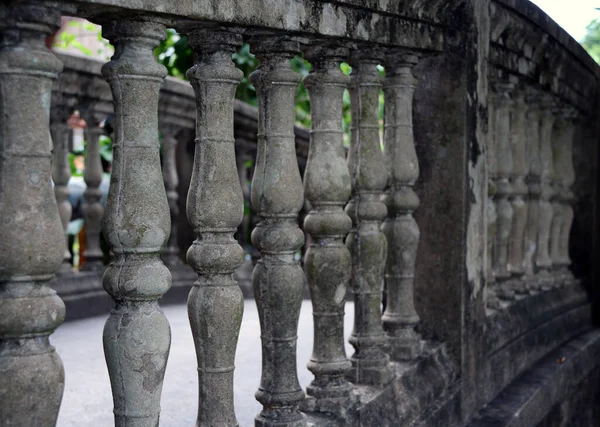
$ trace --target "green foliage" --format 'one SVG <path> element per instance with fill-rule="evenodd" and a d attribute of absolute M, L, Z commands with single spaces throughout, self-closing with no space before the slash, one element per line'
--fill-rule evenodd
<path fill-rule="evenodd" d="M 99 139 L 100 149 L 100 155 L 106 162 L 111 163 L 113 159 L 112 140 L 109 136 L 101 135 Z"/>
<path fill-rule="evenodd" d="M 582 45 L 592 57 L 596 62 L 600 63 L 600 19 L 596 17 L 587 27 L 587 33 L 581 43 Z"/>
<path fill-rule="evenodd" d="M 95 24 L 88 22 L 76 21 L 75 20 L 69 22 L 66 27 L 70 30 L 65 29 L 54 39 L 54 47 L 65 49 L 71 47 L 76 49 L 85 55 L 90 56 L 97 56 L 106 51 L 110 51 L 111 46 L 109 42 L 102 37 L 101 27 Z M 83 30 L 88 33 L 91 33 L 93 37 L 96 37 L 102 47 L 95 52 L 92 51 L 81 43 L 76 34 L 71 31 Z"/>
<path fill-rule="evenodd" d="M 258 61 L 254 55 L 250 51 L 249 44 L 244 44 L 240 50 L 232 55 L 232 59 L 243 72 L 244 76 L 236 91 L 236 98 L 253 105 L 257 105 L 257 98 L 255 89 L 248 77 L 254 71 L 258 65 Z"/>
<path fill-rule="evenodd" d="M 173 29 L 168 29 L 166 37 L 154 51 L 157 60 L 167 68 L 169 75 L 183 79 L 186 79 L 186 72 L 194 63 L 193 52 L 188 45 L 188 41 L 186 36 L 181 36 Z"/>

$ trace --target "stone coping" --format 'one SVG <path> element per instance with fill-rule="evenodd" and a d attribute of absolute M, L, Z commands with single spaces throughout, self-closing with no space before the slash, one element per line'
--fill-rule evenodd
<path fill-rule="evenodd" d="M 117 14 L 121 19 L 142 17 L 147 20 L 152 16 L 155 20 L 175 27 L 182 32 L 187 28 L 198 27 L 199 20 L 205 26 L 214 23 L 262 32 L 266 30 L 278 30 L 303 36 L 315 35 L 343 39 L 347 42 L 370 42 L 433 51 L 442 51 L 444 43 L 444 30 L 436 20 L 435 15 L 421 5 L 420 9 L 427 15 L 419 14 L 408 17 L 399 15 L 407 10 L 405 2 L 402 7 L 396 2 L 377 0 L 367 2 L 351 0 L 332 2 L 324 0 L 279 0 L 275 2 L 271 0 L 211 0 L 207 1 L 193 0 L 139 0 L 134 2 L 119 0 L 70 0 L 59 3 L 63 14 L 87 18 L 93 22 L 100 23 Z M 445 6 L 447 11 L 460 6 L 465 0 L 447 0 Z"/>
<path fill-rule="evenodd" d="M 544 357 L 530 369 L 513 382 L 505 389 L 475 417 L 468 427 L 531 427 L 539 424 L 555 405 L 569 399 L 569 393 L 591 373 L 597 366 L 597 356 L 600 351 L 600 330 L 593 330 L 584 333 L 559 346 Z"/>
<path fill-rule="evenodd" d="M 579 285 L 570 285 L 533 294 L 517 300 L 504 309 L 497 311 L 486 317 L 484 329 L 484 338 L 482 351 L 487 354 L 498 352 L 516 339 L 529 331 L 534 330 L 545 323 L 572 309 L 589 303 L 589 297 L 585 290 Z"/>
<path fill-rule="evenodd" d="M 494 2 L 511 9 L 538 27 L 557 41 L 565 49 L 586 67 L 596 78 L 600 78 L 600 68 L 582 46 L 540 8 L 529 0 L 494 0 Z"/>
<path fill-rule="evenodd" d="M 579 43 L 539 8 L 526 0 L 495 0 L 490 4 L 491 24 L 489 62 L 495 66 L 491 71 L 491 75 L 497 74 L 501 80 L 505 78 L 507 73 L 514 83 L 518 84 L 526 81 L 533 83 L 533 87 L 549 91 L 585 113 L 592 113 L 600 74 L 600 68 Z"/>

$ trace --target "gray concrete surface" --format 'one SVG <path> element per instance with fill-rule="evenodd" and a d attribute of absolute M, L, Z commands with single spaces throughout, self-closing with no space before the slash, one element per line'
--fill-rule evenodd
<path fill-rule="evenodd" d="M 64 363 L 66 382 L 63 400 L 58 419 L 58 427 L 107 426 L 114 425 L 112 411 L 113 407 L 108 374 L 104 359 L 102 344 L 102 332 L 107 315 L 64 323 L 51 338 Z M 172 328 L 171 350 L 167 366 L 162 396 L 160 425 L 166 427 L 194 426 L 197 407 L 197 377 L 195 353 L 185 304 L 163 308 Z M 260 327 L 255 301 L 246 300 L 238 347 L 236 355 L 235 388 L 235 407 L 240 426 L 252 426 L 255 415 L 261 410 L 261 405 L 253 398 L 260 382 L 261 362 Z M 312 350 L 313 332 L 312 309 L 310 301 L 303 301 L 300 318 L 297 359 L 299 379 L 304 389 L 314 377 L 306 368 Z M 349 302 L 346 307 L 345 332 L 346 338 L 351 334 L 354 306 Z M 347 355 L 352 355 L 351 345 L 347 344 Z"/>

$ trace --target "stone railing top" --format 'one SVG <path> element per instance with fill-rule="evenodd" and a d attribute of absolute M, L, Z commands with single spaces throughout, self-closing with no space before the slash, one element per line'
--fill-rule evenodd
<path fill-rule="evenodd" d="M 513 10 L 537 26 L 544 32 L 557 41 L 590 71 L 596 76 L 600 78 L 600 69 L 597 63 L 593 59 L 579 43 L 541 9 L 535 4 L 528 0 L 493 0 L 497 3 L 505 7 Z"/>
<path fill-rule="evenodd" d="M 118 0 L 80 0 L 59 2 L 63 14 L 84 17 L 99 23 L 117 13 L 120 18 L 137 17 L 143 12 L 145 20 L 152 15 L 159 21 L 185 32 L 186 27 L 198 27 L 195 21 L 216 22 L 223 25 L 253 30 L 280 30 L 306 36 L 313 35 L 339 38 L 346 42 L 368 42 L 441 52 L 444 42 L 444 30 L 438 17 L 443 10 L 446 15 L 465 0 L 422 0 L 400 1 L 368 0 L 350 0 L 333 2 L 324 0 L 232 0 L 225 2 L 221 0 L 170 0 L 140 0 L 133 2 Z"/>
<path fill-rule="evenodd" d="M 594 105 L 600 74 L 600 69 L 593 59 L 588 55 L 580 44 L 538 7 L 528 0 L 494 0 L 491 4 L 491 37 L 490 62 L 499 68 L 493 71 L 502 75 L 508 71 L 514 83 L 526 81 L 552 92 L 556 97 L 584 112 L 590 112 Z"/>

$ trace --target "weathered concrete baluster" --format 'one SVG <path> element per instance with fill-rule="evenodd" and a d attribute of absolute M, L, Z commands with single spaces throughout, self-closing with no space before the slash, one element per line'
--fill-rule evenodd
<path fill-rule="evenodd" d="M 48 284 L 61 264 L 65 249 L 64 231 L 51 184 L 52 159 L 49 126 L 50 99 L 53 82 L 62 68 L 61 62 L 45 47 L 45 38 L 60 26 L 60 11 L 14 2 L 10 5 L 0 4 L 0 94 L 0 181 L 0 324 L 0 425 L 17 427 L 55 426 L 64 388 L 64 372 L 61 360 L 49 342 L 49 337 L 64 320 L 65 312 L 64 304 Z"/>
<path fill-rule="evenodd" d="M 105 354 L 113 392 L 115 425 L 131 427 L 156 426 L 159 421 L 161 392 L 170 345 L 170 326 L 157 301 L 171 286 L 171 275 L 160 259 L 160 250 L 169 237 L 170 223 L 169 213 L 160 164 L 158 133 L 158 93 L 167 70 L 154 59 L 153 49 L 165 35 L 164 26 L 155 23 L 122 20 L 103 26 L 103 31 L 115 47 L 115 54 L 110 62 L 103 66 L 102 73 L 110 84 L 115 107 L 115 127 L 113 149 L 113 166 L 105 213 L 102 223 L 103 233 L 115 256 L 104 275 L 103 286 L 116 303 L 105 325 L 103 338 Z"/>
<path fill-rule="evenodd" d="M 560 242 L 561 232 L 565 219 L 564 205 L 561 198 L 562 190 L 562 177 L 564 165 L 563 157 L 565 138 L 564 138 L 566 128 L 564 118 L 564 112 L 562 108 L 556 108 L 554 111 L 554 125 L 551 136 L 551 158 L 553 173 L 550 183 L 553 191 L 551 199 L 552 209 L 553 215 L 550 229 L 549 246 L 549 252 L 552 263 L 553 280 L 552 285 L 557 286 L 561 285 L 560 275 L 558 273 L 561 268 L 559 264 L 561 260 L 560 251 Z"/>
<path fill-rule="evenodd" d="M 574 128 L 572 121 L 573 112 L 570 108 L 566 107 L 556 111 L 552 145 L 554 176 L 553 184 L 554 194 L 552 206 L 554 215 L 551 228 L 550 247 L 550 255 L 553 266 L 553 272 L 556 279 L 555 285 L 563 285 L 571 278 L 568 267 L 570 263 L 568 248 L 569 235 L 573 220 L 573 209 L 571 205 L 573 194 L 570 188 L 574 181 L 575 177 L 572 160 L 572 148 Z"/>
<path fill-rule="evenodd" d="M 296 89 L 301 77 L 292 70 L 289 61 L 298 50 L 298 43 L 282 38 L 264 38 L 252 41 L 251 45 L 261 64 L 250 78 L 256 88 L 259 102 L 259 121 L 257 158 L 251 194 L 253 208 L 261 220 L 252 233 L 252 242 L 260 251 L 261 257 L 255 267 L 253 275 L 253 287 L 260 318 L 262 343 L 262 372 L 260 385 L 255 397 L 263 406 L 263 411 L 256 417 L 255 426 L 306 426 L 306 419 L 297 407 L 304 395 L 297 378 L 296 355 L 297 330 L 303 291 L 306 279 L 298 262 L 294 260 L 295 253 L 303 246 L 304 236 L 297 223 L 298 214 L 303 205 L 304 197 L 295 151 L 294 122 L 294 105 Z"/>
<path fill-rule="evenodd" d="M 513 217 L 509 242 L 509 261 L 508 268 L 515 282 L 511 287 L 514 292 L 521 293 L 526 293 L 525 281 L 520 280 L 524 273 L 524 238 L 527 221 L 527 205 L 525 201 L 528 191 L 526 180 L 528 169 L 525 140 L 526 115 L 527 111 L 524 95 L 519 93 L 514 96 L 514 102 L 512 108 L 511 139 L 511 152 L 513 165 L 511 175 L 511 195 L 510 200 L 513 212 Z"/>
<path fill-rule="evenodd" d="M 349 89 L 351 99 L 352 119 L 351 146 L 348 157 L 348 163 L 352 180 L 352 199 L 346 207 L 346 212 L 353 220 L 353 229 L 346 239 L 346 244 L 351 253 L 352 263 L 351 287 L 355 301 L 355 311 L 354 326 L 350 341 L 356 351 L 351 358 L 353 368 L 349 373 L 350 381 L 361 384 L 384 384 L 392 378 L 388 367 L 389 357 L 384 351 L 387 338 L 382 327 L 381 306 L 387 247 L 386 239 L 380 227 L 387 214 L 385 203 L 381 199 L 388 177 L 386 163 L 380 145 L 378 114 L 381 83 L 379 73 L 376 67 L 380 58 L 373 49 L 365 49 L 352 58 L 351 64 L 353 67 Z"/>
<path fill-rule="evenodd" d="M 344 238 L 351 228 L 351 220 L 343 210 L 349 198 L 351 190 L 350 176 L 346 162 L 342 134 L 342 98 L 349 79 L 340 71 L 340 63 L 348 57 L 347 49 L 336 49 L 319 46 L 306 51 L 305 56 L 312 62 L 312 70 L 304 80 L 311 102 L 312 128 L 309 154 L 304 179 L 305 196 L 313 207 L 304 220 L 304 230 L 313 237 L 305 257 L 305 269 L 312 300 L 314 324 L 314 336 L 313 353 L 307 367 L 316 377 L 307 390 L 307 394 L 315 398 L 314 411 L 340 413 L 347 402 L 351 387 L 344 376 L 351 366 L 344 349 L 344 315 L 345 297 L 350 274 L 351 263 L 349 251 L 344 244 Z"/>
<path fill-rule="evenodd" d="M 162 167 L 164 184 L 170 212 L 171 224 L 169 239 L 166 246 L 163 251 L 162 256 L 163 262 L 168 266 L 176 266 L 182 264 L 179 254 L 179 248 L 177 240 L 177 222 L 179 215 L 178 199 L 179 197 L 177 189 L 179 182 L 176 160 L 176 152 L 178 141 L 174 136 L 175 131 L 171 129 L 163 127 L 163 163 Z"/>
<path fill-rule="evenodd" d="M 421 350 L 420 335 L 413 330 L 420 320 L 414 305 L 414 274 L 417 250 L 420 234 L 419 227 L 412 214 L 419 204 L 419 198 L 412 188 L 419 176 L 419 166 L 414 144 L 412 121 L 412 103 L 417 81 L 412 74 L 412 69 L 418 62 L 418 56 L 406 53 L 390 55 L 386 58 L 386 76 L 384 85 L 385 105 L 385 119 L 384 142 L 385 155 L 389 157 L 391 167 L 389 184 L 390 190 L 386 196 L 388 209 L 387 218 L 382 227 L 387 239 L 387 257 L 385 278 L 387 290 L 387 303 L 382 319 L 390 344 L 391 358 L 395 360 L 408 360 L 416 358 Z"/>
<path fill-rule="evenodd" d="M 248 169 L 247 162 L 252 159 L 249 154 L 242 152 L 238 152 L 236 155 L 237 168 L 243 195 L 244 205 L 250 200 L 250 189 L 248 175 Z M 248 240 L 251 223 L 251 215 L 244 207 L 244 214 L 240 228 L 239 244 L 245 250 L 251 251 L 249 239 Z"/>
<path fill-rule="evenodd" d="M 499 297 L 506 299 L 514 298 L 514 292 L 504 282 L 511 276 L 508 267 L 508 246 L 513 217 L 513 209 L 509 198 L 512 193 L 512 186 L 510 182 L 513 166 L 511 140 L 511 109 L 512 101 L 509 95 L 513 88 L 512 84 L 498 84 L 496 96 L 496 117 L 495 121 L 496 127 L 496 157 L 497 161 L 496 180 L 496 195 L 495 199 L 497 216 L 496 236 L 494 254 L 495 275 L 497 280 L 496 290 Z"/>
<path fill-rule="evenodd" d="M 81 267 L 82 271 L 101 271 L 104 269 L 103 260 L 103 253 L 100 246 L 100 241 L 101 223 L 104 209 L 100 202 L 102 195 L 102 190 L 99 188 L 102 181 L 103 172 L 100 153 L 100 147 L 99 138 L 103 134 L 103 130 L 97 126 L 89 126 L 90 120 L 88 120 L 87 135 L 87 144 L 85 162 L 84 180 L 87 186 L 84 195 L 84 203 L 82 209 L 85 223 L 86 237 L 86 243 L 84 253 L 83 253 L 85 261 Z"/>
<path fill-rule="evenodd" d="M 487 249 L 486 279 L 487 284 L 486 293 L 486 302 L 488 307 L 493 308 L 498 308 L 498 299 L 496 293 L 496 283 L 494 267 L 494 252 L 496 235 L 497 219 L 497 214 L 496 205 L 494 201 L 496 192 L 497 166 L 496 158 L 497 154 L 496 141 L 496 105 L 495 101 L 497 97 L 493 94 L 490 94 L 488 100 L 488 133 L 486 157 L 488 172 L 488 195 L 486 211 L 487 231 Z"/>
<path fill-rule="evenodd" d="M 562 152 L 561 177 L 562 184 L 560 197 L 562 202 L 563 216 L 564 219 L 559 238 L 559 250 L 558 265 L 560 266 L 562 275 L 567 284 L 574 278 L 569 269 L 571 262 L 569 250 L 570 233 L 574 217 L 574 212 L 572 204 L 575 200 L 575 196 L 571 188 L 575 182 L 575 172 L 573 164 L 573 140 L 575 129 L 576 111 L 572 109 L 567 109 L 564 119 L 563 148 Z"/>
<path fill-rule="evenodd" d="M 553 216 L 553 208 L 551 202 L 554 192 L 552 184 L 554 177 L 552 146 L 552 137 L 554 121 L 554 115 L 552 111 L 553 103 L 551 99 L 545 97 L 542 107 L 543 110 L 541 118 L 540 133 L 541 187 L 538 219 L 539 217 L 539 225 L 535 263 L 538 270 L 538 286 L 545 290 L 549 289 L 549 284 L 553 280 L 549 272 L 552 266 L 552 261 L 550 257 L 550 234 Z"/>
<path fill-rule="evenodd" d="M 187 202 L 187 216 L 198 237 L 187 253 L 188 262 L 199 276 L 188 297 L 188 312 L 198 361 L 199 399 L 197 426 L 238 426 L 233 401 L 233 380 L 235 353 L 243 312 L 243 297 L 241 291 L 233 277 L 233 273 L 243 262 L 243 250 L 233 236 L 243 217 L 243 198 L 236 165 L 233 121 L 235 89 L 243 77 L 242 71 L 236 68 L 231 59 L 231 55 L 242 43 L 241 35 L 223 31 L 197 30 L 189 35 L 190 45 L 196 50 L 199 59 L 187 74 L 194 88 L 197 108 L 196 152 Z"/>
<path fill-rule="evenodd" d="M 53 145 L 52 179 L 54 183 L 54 192 L 64 232 L 64 253 L 63 262 L 59 269 L 58 273 L 67 273 L 72 271 L 71 256 L 68 246 L 67 228 L 72 216 L 72 207 L 69 198 L 70 192 L 68 185 L 71 175 L 71 168 L 68 160 L 70 131 L 67 123 L 56 123 L 51 126 L 51 133 Z"/>
<path fill-rule="evenodd" d="M 530 95 L 527 100 L 529 107 L 526 118 L 526 156 L 528 160 L 529 169 L 526 181 L 528 186 L 528 190 L 527 209 L 528 213 L 524 244 L 524 267 L 525 275 L 524 279 L 528 290 L 533 291 L 538 290 L 537 282 L 534 277 L 536 272 L 535 265 L 535 257 L 537 250 L 537 245 L 539 225 L 540 199 L 541 188 L 540 181 L 541 177 L 540 140 L 540 119 L 539 98 Z"/>

